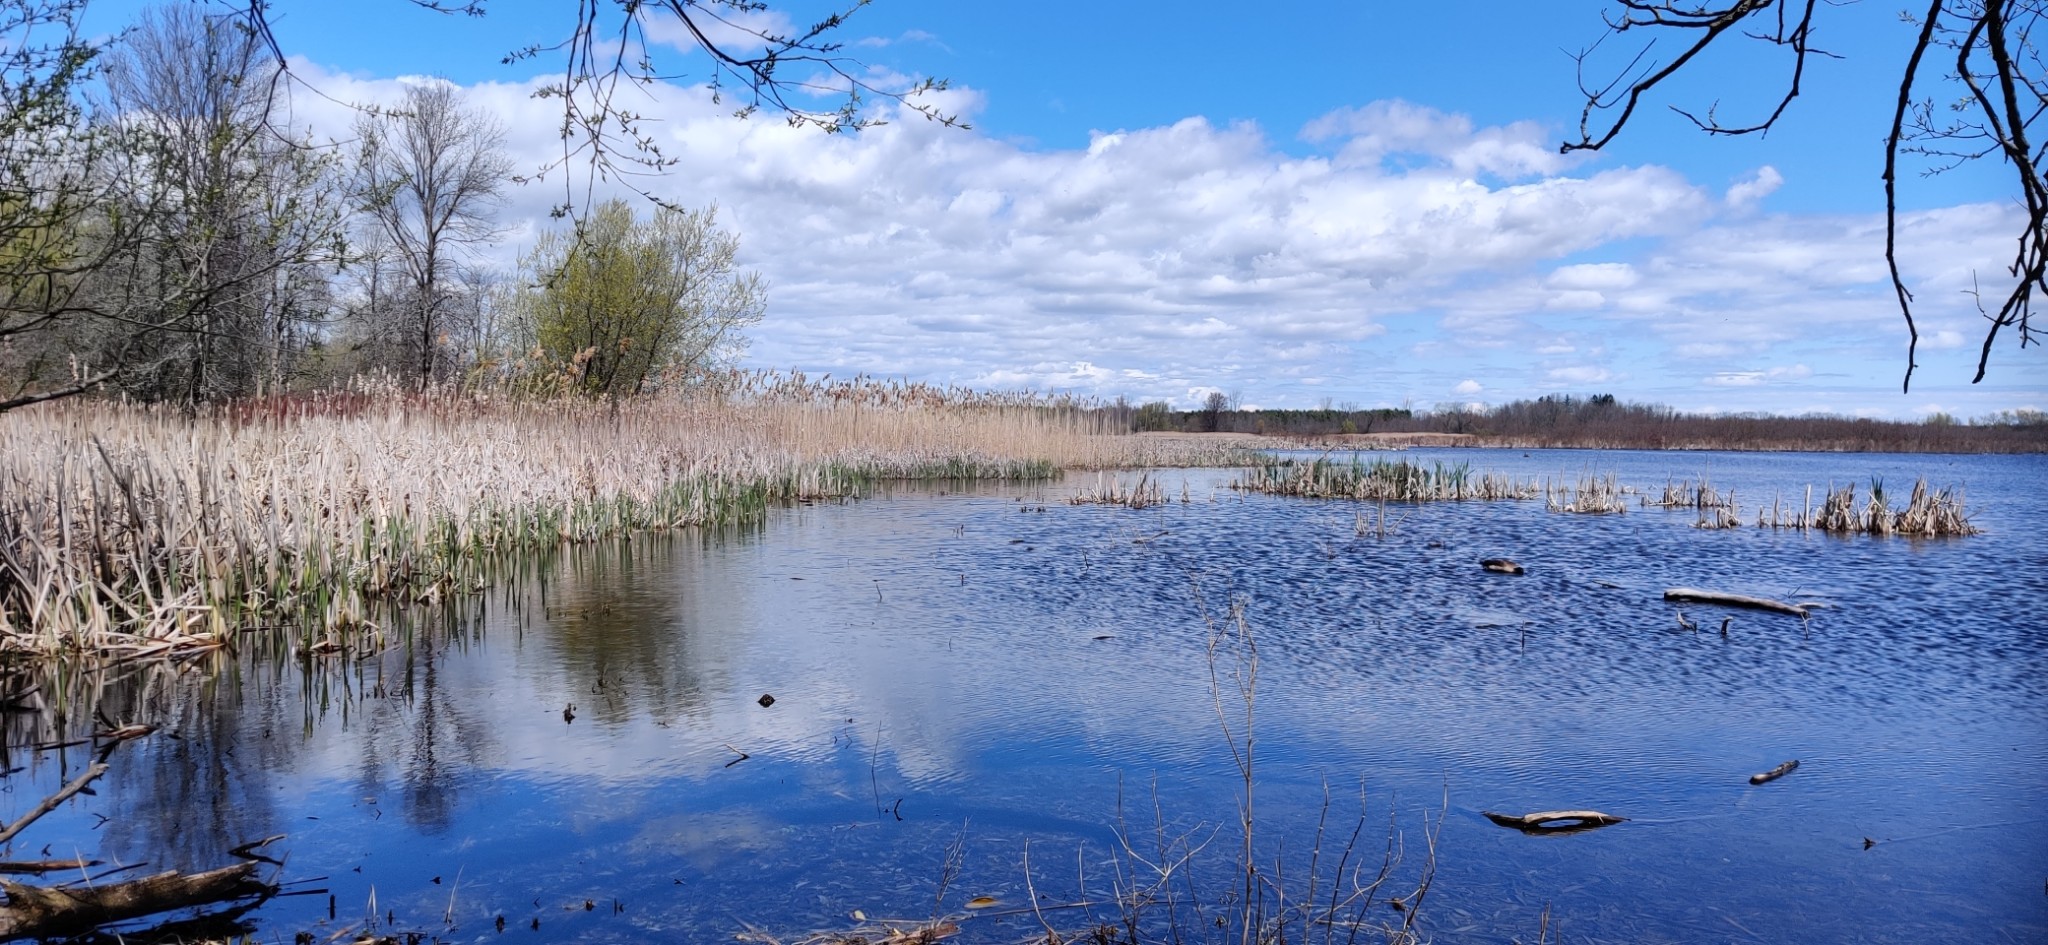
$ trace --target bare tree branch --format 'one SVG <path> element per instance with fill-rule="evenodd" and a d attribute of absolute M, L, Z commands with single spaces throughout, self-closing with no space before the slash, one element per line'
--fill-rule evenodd
<path fill-rule="evenodd" d="M 1973 383 L 1985 378 L 1994 346 L 2003 329 L 2011 328 L 2023 348 L 2039 340 L 2030 322 L 2033 301 L 2048 292 L 2048 178 L 2043 172 L 2048 142 L 2030 143 L 2032 127 L 2048 112 L 2048 82 L 2040 49 L 2031 34 L 2048 10 L 2040 0 L 1931 0 L 1922 17 L 1903 16 L 1919 29 L 1901 77 L 1891 127 L 1884 144 L 1885 255 L 1894 291 L 1908 332 L 1908 357 L 1901 390 L 1909 391 L 1917 360 L 1920 326 L 1899 259 L 1898 171 L 1902 153 L 1935 159 L 1932 174 L 1996 154 L 2012 169 L 2025 217 L 2009 272 L 2015 281 L 1998 310 L 1988 315 Z M 1678 106 L 1672 108 L 1710 136 L 1768 133 L 1800 94 L 1809 54 L 1832 55 L 1811 45 L 1819 0 L 1802 0 L 1796 18 L 1777 0 L 1734 0 L 1718 5 L 1682 0 L 1617 0 L 1622 14 L 1607 17 L 1605 38 L 1643 29 L 1693 34 L 1681 54 L 1665 66 L 1641 66 L 1655 42 L 1647 42 L 1610 83 L 1589 87 L 1583 74 L 1599 40 L 1577 55 L 1583 101 L 1578 139 L 1562 142 L 1559 151 L 1598 150 L 1612 142 L 1630 122 L 1643 99 L 1723 37 L 1731 34 L 1787 49 L 1792 59 L 1790 74 L 1767 115 L 1751 124 L 1723 124 L 1711 107 L 1703 117 Z M 1941 118 L 1923 88 L 1937 82 L 1954 82 L 1966 93 L 1948 118 Z M 1952 71 L 1932 77 L 1924 66 L 1929 52 L 1940 48 L 1955 54 Z M 1595 133 L 1595 115 L 1618 109 L 1611 122 Z M 1737 29 L 1770 15 L 1776 24 L 1768 29 Z"/>

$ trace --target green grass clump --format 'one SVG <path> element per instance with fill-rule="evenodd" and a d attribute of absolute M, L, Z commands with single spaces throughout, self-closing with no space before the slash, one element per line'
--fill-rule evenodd
<path fill-rule="evenodd" d="M 1319 458 L 1311 461 L 1283 460 L 1267 462 L 1246 470 L 1230 485 L 1234 490 L 1307 498 L 1333 498 L 1378 501 L 1411 502 L 1526 499 L 1544 494 L 1540 484 L 1494 473 L 1473 474 L 1468 463 L 1447 464 L 1439 461 L 1427 466 L 1402 460 L 1385 460 L 1337 462 Z"/>

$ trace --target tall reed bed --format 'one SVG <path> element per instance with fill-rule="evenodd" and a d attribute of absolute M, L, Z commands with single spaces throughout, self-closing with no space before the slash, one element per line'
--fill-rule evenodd
<path fill-rule="evenodd" d="M 1319 459 L 1311 461 L 1270 461 L 1249 468 L 1230 484 L 1234 490 L 1308 498 L 1334 498 L 1405 502 L 1526 499 L 1543 495 L 1543 488 L 1534 481 L 1521 481 L 1505 475 L 1492 473 L 1472 474 L 1469 464 L 1437 462 L 1428 466 L 1402 460 L 1361 462 L 1355 459 L 1344 463 Z"/>
<path fill-rule="evenodd" d="M 0 651 L 154 652 L 219 647 L 250 626 L 291 626 L 308 639 L 336 636 L 362 623 L 372 600 L 431 598 L 475 589 L 490 558 L 643 532 L 750 520 L 777 502 L 849 495 L 877 481 L 911 479 L 1044 479 L 1064 469 L 1222 462 L 1228 458 L 1110 435 L 1101 420 L 1067 405 L 1024 397 L 976 399 L 872 381 L 816 382 L 782 374 L 724 390 L 722 396 L 598 403 L 568 400 L 512 401 L 446 393 L 414 397 L 373 390 L 235 405 L 193 416 L 103 402 L 56 403 L 0 416 Z"/>
<path fill-rule="evenodd" d="M 1917 479 L 1903 508 L 1892 509 L 1881 478 L 1873 478 L 1867 500 L 1859 508 L 1853 483 L 1837 489 L 1831 485 L 1819 507 L 1812 507 L 1810 497 L 1796 516 L 1776 502 L 1769 510 L 1759 508 L 1758 525 L 1780 528 L 1816 529 L 1832 532 L 1890 536 L 1945 537 L 1977 534 L 1981 530 L 1971 523 L 1960 490 L 1931 489 L 1924 478 Z"/>

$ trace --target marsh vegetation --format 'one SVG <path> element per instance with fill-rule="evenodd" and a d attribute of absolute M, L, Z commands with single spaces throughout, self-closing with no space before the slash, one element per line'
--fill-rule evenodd
<path fill-rule="evenodd" d="M 477 591 L 498 558 L 574 544 L 758 519 L 774 504 L 849 498 L 878 483 L 896 481 L 1045 480 L 1065 469 L 1229 462 L 1228 451 L 1114 437 L 1094 415 L 1039 397 L 958 393 L 913 385 L 755 375 L 698 396 L 607 401 L 361 390 L 232 404 L 193 413 L 96 401 L 74 401 L 0 415 L 0 598 L 0 649 L 134 654 L 200 650 L 221 646 L 250 626 L 278 626 L 311 642 L 360 630 L 373 600 L 427 601 Z"/>

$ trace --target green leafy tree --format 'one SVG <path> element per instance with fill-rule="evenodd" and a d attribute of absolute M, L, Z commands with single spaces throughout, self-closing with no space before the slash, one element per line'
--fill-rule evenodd
<path fill-rule="evenodd" d="M 109 213 L 137 229 L 135 244 L 94 270 L 88 286 L 104 317 L 98 343 L 133 346 L 152 360 L 123 373 L 122 388 L 143 399 L 197 402 L 237 397 L 284 386 L 292 364 L 315 336 L 328 311 L 328 273 L 347 255 L 342 231 L 346 212 L 334 155 L 284 128 L 280 65 L 245 23 L 182 5 L 148 9 L 106 56 L 104 114 L 99 117 L 117 143 L 113 169 L 122 186 Z"/>
<path fill-rule="evenodd" d="M 98 263 L 83 245 L 83 237 L 108 199 L 107 187 L 89 172 L 105 140 L 91 126 L 78 100 L 79 88 L 93 79 L 103 45 L 80 38 L 76 28 L 84 0 L 0 0 L 0 411 L 79 393 L 112 376 L 112 371 L 67 357 L 69 346 L 45 341 L 66 332 L 87 311 L 77 296 L 81 277 Z"/>
<path fill-rule="evenodd" d="M 552 359 L 579 365 L 578 384 L 587 394 L 617 397 L 643 392 L 664 378 L 687 383 L 730 361 L 745 349 L 744 329 L 760 321 L 765 311 L 765 283 L 758 274 L 737 267 L 738 237 L 716 226 L 716 208 L 689 211 L 659 207 L 648 221 L 639 219 L 630 203 L 614 199 L 599 205 L 570 230 L 548 233 L 523 261 L 526 282 L 513 303 L 518 315 L 528 325 L 538 347 Z"/>

